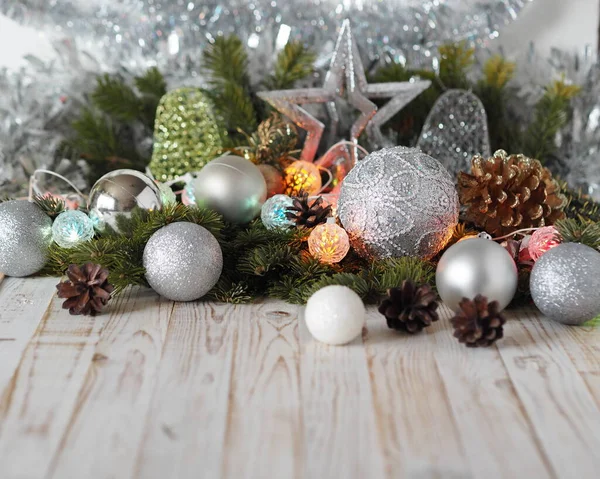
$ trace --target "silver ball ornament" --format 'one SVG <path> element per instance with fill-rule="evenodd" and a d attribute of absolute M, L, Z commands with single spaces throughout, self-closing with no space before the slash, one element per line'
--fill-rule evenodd
<path fill-rule="evenodd" d="M 19 277 L 29 276 L 38 272 L 43 268 L 47 260 L 49 247 L 52 241 L 52 221 L 38 206 L 25 200 L 13 200 L 0 203 L 0 271 L 8 276 Z"/>
<path fill-rule="evenodd" d="M 189 222 L 176 222 L 162 228 L 152 235 L 145 247 L 143 255 L 143 264 L 146 271 L 146 278 L 151 287 L 159 294 L 173 301 L 192 301 L 200 298 L 210 291 L 219 280 L 223 266 L 223 257 L 221 248 L 215 237 L 204 227 Z"/>
<path fill-rule="evenodd" d="M 228 155 L 216 159 L 205 165 L 192 182 L 193 195 L 197 205 L 204 208 L 211 209 L 221 214 L 227 221 L 238 224 L 243 224 L 252 221 L 260 213 L 261 208 L 267 197 L 267 187 L 266 182 L 260 170 L 250 161 L 238 156 Z"/>
<path fill-rule="evenodd" d="M 415 256 L 430 258 L 439 252 L 448 242 L 458 221 L 459 202 L 453 179 L 438 161 L 416 149 L 396 147 L 383 149 L 369 155 L 352 169 L 342 183 L 338 205 L 338 214 L 344 229 L 348 232 L 352 245 L 362 256 L 379 258 L 388 257 Z"/>
<path fill-rule="evenodd" d="M 449 248 L 439 260 L 436 272 L 436 284 L 440 298 L 453 311 L 459 311 L 459 302 L 464 298 L 472 299 L 479 294 L 487 297 L 490 302 L 498 301 L 500 310 L 504 309 L 512 300 L 516 292 L 518 281 L 518 272 L 514 260 L 505 248 L 491 240 L 480 238 L 474 238 L 460 241 Z"/>
<path fill-rule="evenodd" d="M 139 171 L 127 169 L 121 169 L 110 172 L 99 179 L 93 186 L 90 192 L 88 203 L 89 215 L 93 222 L 96 229 L 102 231 L 108 226 L 118 232 L 117 217 L 122 216 L 130 218 L 136 209 L 153 210 L 160 210 L 163 204 L 159 186 L 147 176 Z"/>
<path fill-rule="evenodd" d="M 600 315 L 600 253 L 594 249 L 585 245 L 576 243 L 564 243 L 553 248 L 544 253 L 536 262 L 533 268 L 530 279 L 530 291 L 535 304 L 544 315 L 553 320 L 568 325 L 580 325 Z"/>

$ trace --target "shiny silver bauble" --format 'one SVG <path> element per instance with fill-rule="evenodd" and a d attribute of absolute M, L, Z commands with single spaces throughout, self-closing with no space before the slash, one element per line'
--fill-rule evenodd
<path fill-rule="evenodd" d="M 516 292 L 518 280 L 518 274 L 515 262 L 505 248 L 491 240 L 480 238 L 475 238 L 460 241 L 449 248 L 439 260 L 436 272 L 436 285 L 440 297 L 447 306 L 455 311 L 459 311 L 459 303 L 463 298 L 472 299 L 479 294 L 486 296 L 489 302 L 497 301 L 501 310 L 505 308 L 512 300 Z"/>
<path fill-rule="evenodd" d="M 117 217 L 130 218 L 136 209 L 153 210 L 160 210 L 163 206 L 159 187 L 153 180 L 139 171 L 127 169 L 121 169 L 110 172 L 99 179 L 92 187 L 88 202 L 89 215 L 98 231 L 102 231 L 107 227 L 119 232 Z"/>
<path fill-rule="evenodd" d="M 267 186 L 264 178 L 258 167 L 246 159 L 237 156 L 227 155 L 216 159 L 204 166 L 192 183 L 192 189 L 196 205 L 202 208 L 214 210 L 223 216 L 225 220 L 237 224 L 244 224 L 250 222 L 260 214 L 261 208 L 267 197 Z"/>

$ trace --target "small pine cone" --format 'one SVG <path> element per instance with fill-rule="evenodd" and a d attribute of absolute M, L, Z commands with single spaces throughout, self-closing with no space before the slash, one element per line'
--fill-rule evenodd
<path fill-rule="evenodd" d="M 499 305 L 497 301 L 489 303 L 486 297 L 478 294 L 473 301 L 465 298 L 459 303 L 460 311 L 451 319 L 451 323 L 455 329 L 454 336 L 468 347 L 486 347 L 491 345 L 497 340 L 503 338 L 503 326 L 507 320 L 499 313 Z"/>
<path fill-rule="evenodd" d="M 404 280 L 400 288 L 392 288 L 388 290 L 388 296 L 382 302 L 379 307 L 379 312 L 385 316 L 389 328 L 410 333 L 418 333 L 439 319 L 437 312 L 438 304 L 436 295 L 428 284 L 417 287 L 414 283 L 409 280 Z"/>
<path fill-rule="evenodd" d="M 90 262 L 80 267 L 76 264 L 72 264 L 68 267 L 67 274 L 69 281 L 62 282 L 57 285 L 58 295 L 59 298 L 67 298 L 62 305 L 63 309 L 69 309 L 70 314 L 75 315 L 90 315 L 95 316 L 107 303 L 111 297 L 114 288 L 107 280 L 109 271 L 96 264 Z"/>
<path fill-rule="evenodd" d="M 560 186 L 548 169 L 543 167 L 539 161 L 520 155 L 508 155 L 504 150 L 499 150 L 489 160 L 478 156 L 473 157 L 471 174 L 462 172 L 458 175 L 460 204 L 467 207 L 465 219 L 494 236 L 501 236 L 512 233 L 518 229 L 547 226 L 564 217 L 564 209 L 567 202 L 565 196 L 560 193 Z"/>
<path fill-rule="evenodd" d="M 294 221 L 297 226 L 304 226 L 308 228 L 312 228 L 320 224 L 325 223 L 327 219 L 331 214 L 332 209 L 330 205 L 326 206 L 322 206 L 323 198 L 319 197 L 311 201 L 306 192 L 299 197 L 294 197 L 292 206 L 288 207 L 286 214 L 287 219 Z"/>

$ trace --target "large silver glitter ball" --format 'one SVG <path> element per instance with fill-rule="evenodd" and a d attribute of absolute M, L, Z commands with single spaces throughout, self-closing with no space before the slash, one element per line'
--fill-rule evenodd
<path fill-rule="evenodd" d="M 159 294 L 173 301 L 191 301 L 201 298 L 213 288 L 219 279 L 223 266 L 223 259 L 221 247 L 215 237 L 204 227 L 189 222 L 177 222 L 165 226 L 152 235 L 145 247 L 143 255 L 143 264 L 146 270 L 146 278 L 151 287 Z"/>
<path fill-rule="evenodd" d="M 36 205 L 24 200 L 14 200 L 0 203 L 0 271 L 8 276 L 23 277 L 36 273 L 43 268 L 47 260 L 48 250 L 52 240 L 52 220 Z"/>
<path fill-rule="evenodd" d="M 369 155 L 352 169 L 342 183 L 338 206 L 338 214 L 343 226 L 349 234 L 352 245 L 362 256 L 377 258 L 411 256 L 430 258 L 439 252 L 448 242 L 458 221 L 459 200 L 454 183 L 447 171 L 438 161 L 416 149 L 396 147 L 379 150 Z"/>
<path fill-rule="evenodd" d="M 474 238 L 460 241 L 449 248 L 441 257 L 436 270 L 436 285 L 441 299 L 452 311 L 458 311 L 460 302 L 463 298 L 472 299 L 479 294 L 487 297 L 489 302 L 498 301 L 501 310 L 508 306 L 515 294 L 518 283 L 518 273 L 514 260 L 505 248 L 491 240 L 482 238 Z"/>
<path fill-rule="evenodd" d="M 574 325 L 580 325 L 600 315 L 600 253 L 592 248 L 578 243 L 564 243 L 549 250 L 538 259 L 532 271 L 530 279 L 530 291 L 535 304 L 542 313 L 551 319 L 563 324 Z"/>
<path fill-rule="evenodd" d="M 118 232 L 119 230 L 117 218 L 121 216 L 129 219 L 136 209 L 153 210 L 163 208 L 159 186 L 147 176 L 139 171 L 127 169 L 121 169 L 110 172 L 99 179 L 92 187 L 88 202 L 89 215 L 93 222 L 96 229 L 100 231 L 104 230 L 107 226 Z"/>
<path fill-rule="evenodd" d="M 211 209 L 221 214 L 227 221 L 238 224 L 248 223 L 260 214 L 261 208 L 267 197 L 267 187 L 265 179 L 257 166 L 244 158 L 232 155 L 228 155 L 216 159 L 207 164 L 199 173 L 192 183 L 192 187 L 196 204 L 200 207 Z"/>

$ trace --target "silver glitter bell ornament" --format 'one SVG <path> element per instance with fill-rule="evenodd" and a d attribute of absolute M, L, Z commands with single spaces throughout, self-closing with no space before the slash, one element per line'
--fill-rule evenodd
<path fill-rule="evenodd" d="M 380 150 L 369 155 L 352 169 L 342 183 L 338 205 L 338 214 L 344 229 L 348 232 L 353 248 L 363 256 L 379 258 L 390 257 L 415 256 L 430 258 L 437 254 L 448 242 L 458 221 L 459 201 L 454 182 L 446 170 L 438 161 L 416 149 L 395 147 Z"/>
<path fill-rule="evenodd" d="M 52 241 L 52 221 L 38 206 L 25 200 L 13 200 L 0 203 L 0 272 L 8 276 L 19 277 L 29 276 L 38 272 L 43 268 L 47 260 L 49 247 Z"/>
<path fill-rule="evenodd" d="M 117 218 L 121 217 L 130 218 L 136 209 L 151 210 L 160 210 L 163 206 L 160 189 L 154 181 L 144 174 L 138 171 L 129 169 L 120 169 L 108 173 L 100 178 L 93 186 L 90 192 L 88 203 L 89 215 L 98 231 L 102 231 L 108 226 L 119 233 Z"/>
<path fill-rule="evenodd" d="M 207 229 L 194 223 L 182 222 L 176 222 L 163 227 L 152 235 L 145 247 L 143 255 L 143 264 L 146 271 L 146 278 L 151 287 L 159 294 L 172 301 L 192 301 L 200 298 L 210 291 L 219 280 L 223 266 L 223 257 L 221 248 L 217 240 Z"/>
<path fill-rule="evenodd" d="M 513 259 L 506 249 L 492 240 L 480 237 L 460 241 L 449 248 L 440 258 L 436 272 L 436 285 L 440 297 L 447 306 L 454 311 L 459 311 L 459 302 L 464 298 L 473 299 L 479 294 L 486 296 L 489 302 L 498 301 L 500 310 L 504 309 L 512 300 L 516 292 L 518 281 L 518 274 L 516 265 Z"/>
<path fill-rule="evenodd" d="M 461 171 L 471 171 L 471 160 L 474 155 L 479 155 L 486 158 L 491 156 L 487 117 L 485 109 L 480 99 L 470 91 L 462 90 L 449 90 L 438 99 L 432 108 L 425 122 L 417 147 L 426 153 L 435 157 L 446 167 L 450 174 L 454 177 Z"/>
<path fill-rule="evenodd" d="M 585 245 L 576 243 L 564 243 L 553 248 L 544 253 L 536 262 L 533 268 L 530 279 L 530 291 L 535 304 L 544 315 L 553 320 L 568 325 L 580 325 L 600 315 L 600 253 L 594 249 Z"/>
<path fill-rule="evenodd" d="M 267 197 L 267 187 L 265 179 L 258 167 L 248 160 L 234 155 L 228 155 L 213 160 L 203 167 L 191 184 L 191 189 L 197 206 L 213 210 L 219 213 L 230 223 L 243 224 L 250 222 L 260 214 L 261 208 Z"/>

